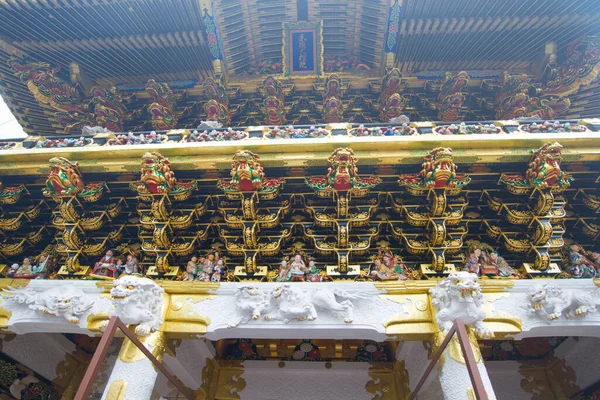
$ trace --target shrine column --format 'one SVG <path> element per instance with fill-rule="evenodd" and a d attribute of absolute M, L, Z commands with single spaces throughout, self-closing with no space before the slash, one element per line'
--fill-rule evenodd
<path fill-rule="evenodd" d="M 439 379 L 443 396 L 445 400 L 456 400 L 475 399 L 475 393 L 461 349 L 457 336 L 455 335 L 446 348 L 437 364 L 439 365 Z M 468 328 L 469 342 L 486 392 L 489 400 L 495 400 L 496 397 L 475 336 L 472 330 Z M 432 350 L 432 354 L 436 352 L 446 335 L 441 331 L 436 334 L 436 338 Z"/>
<path fill-rule="evenodd" d="M 484 299 L 482 294 L 477 275 L 464 271 L 452 273 L 435 287 L 430 290 L 431 302 L 434 312 L 436 330 L 434 337 L 430 354 L 432 355 L 436 353 L 457 319 L 465 321 L 465 326 L 468 337 L 468 344 L 471 349 L 485 389 L 489 400 L 495 400 L 496 397 L 478 345 L 476 334 L 481 338 L 490 338 L 494 336 L 493 332 L 485 323 L 486 313 L 482 307 Z M 434 369 L 438 371 L 442 394 L 445 400 L 454 400 L 475 399 L 475 392 L 459 342 L 457 332 L 453 336 L 444 350 Z"/>
<path fill-rule="evenodd" d="M 111 400 L 115 399 L 124 400 L 147 400 L 151 397 L 159 373 L 152 363 L 130 340 L 126 338 L 123 343 L 116 361 L 113 367 L 103 395 L 101 400 Z M 148 350 L 161 362 L 165 347 L 165 338 L 162 332 L 157 331 L 152 333 L 142 341 Z"/>

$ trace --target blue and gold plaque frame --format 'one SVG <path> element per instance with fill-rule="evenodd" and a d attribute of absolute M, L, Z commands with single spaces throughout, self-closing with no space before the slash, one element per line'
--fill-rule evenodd
<path fill-rule="evenodd" d="M 283 73 L 285 77 L 294 76 L 306 76 L 319 77 L 323 76 L 323 55 L 322 32 L 322 21 L 317 22 L 309 22 L 287 23 L 283 23 Z"/>

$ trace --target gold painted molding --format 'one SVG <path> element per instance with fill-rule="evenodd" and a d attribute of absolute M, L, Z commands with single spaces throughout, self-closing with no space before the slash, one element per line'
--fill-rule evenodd
<path fill-rule="evenodd" d="M 106 400 L 123 400 L 125 397 L 127 389 L 127 382 L 124 380 L 117 380 L 112 382 L 107 394 Z"/>
<path fill-rule="evenodd" d="M 375 399 L 382 400 L 395 400 L 399 399 L 404 400 L 409 398 L 409 380 L 408 373 L 406 369 L 404 361 L 394 361 L 393 363 L 377 362 L 370 362 L 371 366 L 368 373 L 372 379 L 367 382 L 365 386 L 366 391 Z"/>
<path fill-rule="evenodd" d="M 213 294 L 171 294 L 165 318 L 165 322 L 162 329 L 171 338 L 180 335 L 192 335 L 205 334 L 210 323 L 210 319 L 207 317 L 192 311 L 193 305 L 206 300 L 212 299 L 217 296 Z"/>
<path fill-rule="evenodd" d="M 236 361 L 208 359 L 202 371 L 202 383 L 198 393 L 197 400 L 220 399 L 240 399 L 240 393 L 245 389 L 246 383 L 242 376 L 244 372 L 244 366 L 243 361 Z"/>
<path fill-rule="evenodd" d="M 407 307 L 408 313 L 400 313 L 383 321 L 387 335 L 392 336 L 397 340 L 403 341 L 410 340 L 429 340 L 435 331 L 435 327 L 429 302 L 428 294 L 423 293 L 419 294 L 380 294 L 380 297 L 386 299 L 405 305 L 414 305 L 414 307 Z"/>
<path fill-rule="evenodd" d="M 552 354 L 542 360 L 524 360 L 518 361 L 519 365 L 519 373 L 524 377 L 521 381 L 521 388 L 527 393 L 531 395 L 532 400 L 551 400 L 568 399 L 582 390 L 576 384 L 576 376 L 575 372 L 572 368 L 567 366 L 564 359 L 560 359 Z"/>
<path fill-rule="evenodd" d="M 156 331 L 143 338 L 139 338 L 141 342 L 145 345 L 158 360 L 161 361 L 166 348 L 165 336 L 163 332 Z M 133 363 L 139 361 L 147 357 L 138 349 L 136 345 L 127 338 L 125 338 L 119 352 L 119 359 L 125 363 Z"/>
<path fill-rule="evenodd" d="M 600 155 L 596 133 L 570 133 L 564 134 L 538 134 L 534 135 L 515 133 L 500 135 L 486 135 L 485 140 L 477 140 L 472 135 L 440 136 L 434 135 L 384 137 L 375 138 L 363 137 L 334 136 L 320 139 L 238 141 L 202 143 L 168 143 L 160 145 L 118 146 L 111 147 L 95 146 L 78 148 L 36 149 L 16 149 L 0 151 L 0 172 L 5 175 L 33 175 L 47 172 L 50 157 L 63 157 L 79 162 L 80 170 L 84 173 L 101 165 L 104 172 L 125 172 L 139 169 L 139 160 L 142 154 L 148 151 L 159 151 L 174 164 L 181 162 L 192 164 L 194 169 L 217 169 L 230 162 L 231 156 L 242 147 L 260 154 L 265 160 L 276 159 L 284 166 L 306 166 L 308 160 L 319 165 L 329 165 L 327 158 L 332 151 L 341 146 L 349 146 L 366 158 L 377 158 L 379 164 L 418 163 L 414 157 L 420 158 L 425 152 L 442 145 L 452 147 L 455 152 L 456 161 L 460 162 L 462 157 L 476 156 L 479 162 L 491 163 L 506 162 L 528 162 L 530 149 L 538 148 L 548 141 L 559 141 L 565 148 L 565 156 L 577 155 L 580 161 L 596 161 Z M 506 159 L 506 154 L 511 154 L 510 159 Z"/>

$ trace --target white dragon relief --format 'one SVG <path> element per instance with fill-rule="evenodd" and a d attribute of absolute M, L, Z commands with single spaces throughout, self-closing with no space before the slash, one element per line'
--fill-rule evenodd
<path fill-rule="evenodd" d="M 452 273 L 445 279 L 436 286 L 430 290 L 432 298 L 432 304 L 436 309 L 436 323 L 444 332 L 448 332 L 456 319 L 461 318 L 466 326 L 470 326 L 478 337 L 483 338 L 491 338 L 495 335 L 483 322 L 486 316 L 486 312 L 482 309 L 483 297 L 477 275 L 464 271 Z"/>
<path fill-rule="evenodd" d="M 572 291 L 566 292 L 562 290 L 557 286 L 552 284 L 548 284 L 541 286 L 537 286 L 530 289 L 527 297 L 529 302 L 529 313 L 532 315 L 538 315 L 545 319 L 554 320 L 559 318 L 564 313 L 567 318 L 579 317 L 591 312 L 595 312 L 600 304 L 599 300 L 593 298 L 591 294 L 587 292 Z"/>
<path fill-rule="evenodd" d="M 61 285 L 41 292 L 36 291 L 30 288 L 11 288 L 5 289 L 3 294 L 7 301 L 27 305 L 30 309 L 41 312 L 47 315 L 61 317 L 72 323 L 79 323 L 80 319 L 87 311 L 91 309 L 94 303 L 82 290 L 70 287 L 66 287 Z"/>
<path fill-rule="evenodd" d="M 265 320 L 280 320 L 287 323 L 293 320 L 302 321 L 312 321 L 318 318 L 317 309 L 327 310 L 343 318 L 345 323 L 351 323 L 354 318 L 354 305 L 349 299 L 366 299 L 369 295 L 365 293 L 349 293 L 338 288 L 315 288 L 306 286 L 301 290 L 288 284 L 284 284 L 270 291 L 264 291 L 256 287 L 244 286 L 237 289 L 236 296 L 237 307 L 246 315 L 233 326 L 246 323 L 252 320 L 257 320 L 261 317 Z M 337 298 L 345 299 L 338 303 Z"/>
<path fill-rule="evenodd" d="M 109 317 L 117 316 L 121 321 L 127 325 L 137 325 L 134 331 L 136 335 L 145 336 L 161 328 L 163 321 L 164 289 L 148 278 L 142 278 L 131 275 L 127 275 L 113 281 L 113 287 L 110 292 L 114 310 L 109 313 Z M 109 322 L 104 320 L 101 325 L 101 329 L 105 329 Z"/>

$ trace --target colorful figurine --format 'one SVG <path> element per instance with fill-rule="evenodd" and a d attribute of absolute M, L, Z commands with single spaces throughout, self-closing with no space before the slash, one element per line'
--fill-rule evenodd
<path fill-rule="evenodd" d="M 117 268 L 116 270 L 117 261 L 112 250 L 108 250 L 103 258 L 95 264 L 91 274 L 99 277 L 116 278 Z"/>
<path fill-rule="evenodd" d="M 373 266 L 370 273 L 372 277 L 378 280 L 406 280 L 412 278 L 407 271 L 405 266 L 401 261 L 398 256 L 394 256 L 388 249 L 381 257 L 381 254 L 373 259 Z"/>
<path fill-rule="evenodd" d="M 464 270 L 482 276 L 516 277 L 518 274 L 516 270 L 510 266 L 502 256 L 488 244 L 474 241 L 469 245 L 469 255 L 467 260 L 465 261 Z"/>
<path fill-rule="evenodd" d="M 25 257 L 27 258 L 24 258 L 23 263 L 14 274 L 15 277 L 29 276 L 32 275 L 32 269 L 31 260 L 29 257 Z"/>
<path fill-rule="evenodd" d="M 322 278 L 319 273 L 317 267 L 316 269 L 315 263 L 312 259 L 309 263 L 308 270 L 306 276 L 306 281 L 309 282 L 322 282 Z"/>
<path fill-rule="evenodd" d="M 18 263 L 15 263 L 11 265 L 10 269 L 7 274 L 8 277 L 14 277 L 16 273 L 20 267 Z"/>
<path fill-rule="evenodd" d="M 127 256 L 127 260 L 124 267 L 124 274 L 129 275 L 137 274 L 138 272 L 138 261 L 136 257 L 132 254 L 128 254 Z"/>
<path fill-rule="evenodd" d="M 598 264 L 594 264 L 588 257 L 587 253 L 577 244 L 573 244 L 567 247 L 568 255 L 568 263 L 566 273 L 573 278 L 596 278 L 598 274 Z M 599 257 L 595 256 L 596 252 L 591 254 L 595 262 Z"/>
<path fill-rule="evenodd" d="M 198 261 L 197 257 L 193 256 L 191 259 L 187 264 L 185 273 L 182 280 L 187 281 L 192 281 L 196 279 L 196 275 L 198 270 L 198 265 L 197 261 Z"/>
<path fill-rule="evenodd" d="M 306 270 L 306 266 L 303 260 L 302 261 L 302 256 L 297 254 L 294 258 L 293 262 L 291 264 L 291 280 L 297 282 L 304 281 L 305 272 Z"/>
<path fill-rule="evenodd" d="M 199 264 L 199 276 L 195 279 L 202 281 L 210 281 L 215 267 L 218 263 L 219 259 L 219 253 L 209 253 L 207 258 L 201 257 L 201 261 Z"/>
<path fill-rule="evenodd" d="M 281 263 L 278 274 L 276 280 L 276 282 L 283 282 L 290 281 L 292 273 L 291 270 L 291 265 L 288 265 L 287 261 L 283 260 Z"/>
<path fill-rule="evenodd" d="M 210 280 L 213 282 L 220 282 L 221 279 L 225 272 L 225 268 L 223 262 L 223 260 L 218 260 L 213 270 L 213 273 Z"/>
<path fill-rule="evenodd" d="M 45 278 L 48 274 L 49 269 L 52 267 L 53 262 L 49 254 L 43 251 L 37 258 L 37 266 L 34 267 L 32 271 L 34 275 L 37 275 L 37 278 Z"/>

